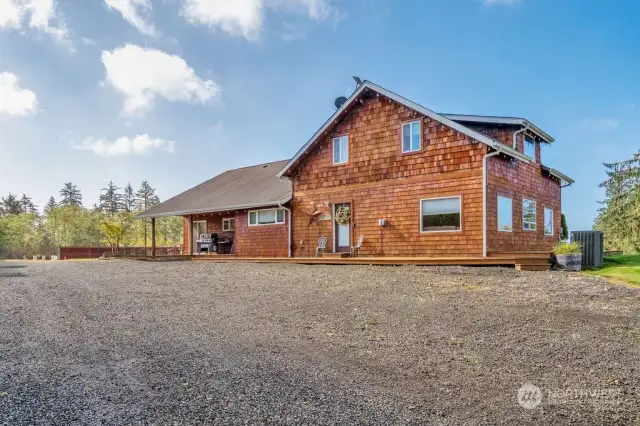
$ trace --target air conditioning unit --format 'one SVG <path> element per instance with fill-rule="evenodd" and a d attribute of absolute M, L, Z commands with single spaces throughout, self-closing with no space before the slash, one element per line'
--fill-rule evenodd
<path fill-rule="evenodd" d="M 603 266 L 604 256 L 604 234 L 600 231 L 571 231 L 571 241 L 579 242 L 582 246 L 583 257 L 582 262 L 582 268 L 594 268 Z"/>

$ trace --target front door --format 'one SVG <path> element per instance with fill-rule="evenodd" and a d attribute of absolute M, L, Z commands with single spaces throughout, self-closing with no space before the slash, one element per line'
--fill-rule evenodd
<path fill-rule="evenodd" d="M 206 221 L 193 221 L 193 232 L 192 245 L 193 243 L 192 253 L 198 253 L 197 242 L 196 242 L 199 238 L 201 234 L 205 234 L 207 229 L 206 225 Z"/>
<path fill-rule="evenodd" d="M 333 214 L 334 222 L 334 252 L 349 252 L 351 245 L 351 222 L 350 217 L 351 207 L 351 203 L 342 203 L 338 204 L 334 204 Z M 349 220 L 344 221 L 344 212 L 349 211 Z M 338 216 L 342 215 L 342 219 L 336 215 L 337 212 Z"/>

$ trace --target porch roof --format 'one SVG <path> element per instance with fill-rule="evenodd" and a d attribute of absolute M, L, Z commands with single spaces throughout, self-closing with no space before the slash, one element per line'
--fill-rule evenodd
<path fill-rule="evenodd" d="M 208 212 L 215 212 L 272 206 L 290 201 L 292 196 L 292 187 L 289 177 L 277 178 L 277 174 L 289 161 L 285 160 L 226 171 L 219 175 L 164 202 L 159 204 L 137 216 L 139 218 L 146 218 L 170 216 L 178 216 Z"/>

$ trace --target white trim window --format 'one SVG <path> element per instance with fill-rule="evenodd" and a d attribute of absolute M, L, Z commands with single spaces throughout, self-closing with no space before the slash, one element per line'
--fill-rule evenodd
<path fill-rule="evenodd" d="M 524 141 L 524 145 L 523 150 L 525 155 L 535 160 L 536 154 L 535 156 L 536 148 L 536 143 L 531 137 L 527 136 L 525 136 Z"/>
<path fill-rule="evenodd" d="M 548 236 L 553 236 L 554 232 L 554 213 L 552 208 L 545 207 L 544 210 L 544 234 Z"/>
<path fill-rule="evenodd" d="M 348 162 L 348 145 L 349 143 L 347 134 L 346 136 L 341 136 L 333 139 L 333 164 L 343 164 Z"/>
<path fill-rule="evenodd" d="M 222 221 L 222 231 L 224 232 L 235 231 L 235 218 L 223 218 Z"/>
<path fill-rule="evenodd" d="M 498 195 L 497 200 L 497 224 L 499 232 L 512 232 L 513 228 L 513 207 L 512 198 L 507 197 Z"/>
<path fill-rule="evenodd" d="M 460 195 L 455 197 L 432 198 L 420 200 L 420 233 L 439 232 L 458 232 L 462 230 L 461 199 Z"/>
<path fill-rule="evenodd" d="M 261 210 L 257 210 L 249 211 L 248 218 L 249 226 L 258 226 L 280 224 L 285 224 L 285 209 L 263 209 Z"/>
<path fill-rule="evenodd" d="M 422 137 L 421 128 L 421 120 L 417 120 L 412 122 L 402 124 L 402 153 L 408 153 L 420 151 L 422 147 L 421 141 Z"/>
<path fill-rule="evenodd" d="M 537 222 L 536 221 L 537 215 L 536 204 L 536 200 L 527 199 L 523 199 L 522 210 L 523 230 L 528 231 L 536 231 Z"/>

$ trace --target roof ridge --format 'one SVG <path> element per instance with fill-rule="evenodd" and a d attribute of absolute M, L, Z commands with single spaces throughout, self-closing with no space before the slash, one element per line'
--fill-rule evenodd
<path fill-rule="evenodd" d="M 225 170 L 225 171 L 220 174 L 222 174 L 233 171 L 251 168 L 263 166 L 276 163 L 283 162 L 287 161 L 288 163 L 289 159 L 284 159 L 282 160 L 272 161 L 270 162 L 253 165 L 248 166 L 244 166 L 232 169 Z"/>

